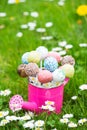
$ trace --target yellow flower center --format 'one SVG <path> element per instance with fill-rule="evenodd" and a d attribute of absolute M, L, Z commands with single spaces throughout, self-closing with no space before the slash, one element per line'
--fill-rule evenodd
<path fill-rule="evenodd" d="M 4 116 L 3 115 L 2 111 L 1 113 L 0 111 L 0 117 Z"/>
<path fill-rule="evenodd" d="M 82 119 L 82 123 L 86 122 L 85 121 L 85 119 Z"/>
<path fill-rule="evenodd" d="M 38 122 L 38 126 L 42 125 L 41 124 L 41 122 Z"/>
<path fill-rule="evenodd" d="M 50 105 L 53 103 L 50 101 L 48 101 L 47 104 Z"/>
<path fill-rule="evenodd" d="M 19 0 L 15 0 L 16 3 L 19 3 Z"/>
<path fill-rule="evenodd" d="M 67 121 L 68 120 L 64 119 L 64 123 L 67 123 Z"/>

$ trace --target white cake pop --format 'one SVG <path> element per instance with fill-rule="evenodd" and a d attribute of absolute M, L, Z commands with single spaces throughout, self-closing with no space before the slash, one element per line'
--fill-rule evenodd
<path fill-rule="evenodd" d="M 35 50 L 40 53 L 41 57 L 41 61 L 42 60 L 47 57 L 48 53 L 48 49 L 47 48 L 43 46 L 40 46 Z"/>

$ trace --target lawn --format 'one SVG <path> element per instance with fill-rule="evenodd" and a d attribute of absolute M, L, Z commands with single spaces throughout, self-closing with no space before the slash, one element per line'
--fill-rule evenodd
<path fill-rule="evenodd" d="M 24 100 L 27 100 L 28 96 L 27 88 L 28 82 L 26 78 L 21 78 L 17 73 L 17 68 L 21 63 L 21 56 L 26 52 L 34 50 L 39 46 L 43 46 L 47 47 L 50 52 L 55 47 L 60 47 L 67 53 L 64 55 L 72 55 L 75 59 L 75 73 L 74 77 L 70 79 L 69 83 L 66 86 L 64 90 L 64 99 L 62 111 L 60 114 L 55 114 L 53 111 L 52 114 L 48 115 L 44 113 L 38 115 L 34 114 L 34 116 L 30 118 L 35 121 L 42 120 L 45 122 L 44 126 L 40 128 L 36 128 L 35 130 L 67 130 L 71 129 L 80 130 L 86 130 L 87 128 L 87 72 L 87 16 L 79 16 L 76 12 L 77 8 L 82 4 L 87 5 L 87 0 L 65 0 L 63 5 L 59 5 L 58 2 L 62 0 L 26 0 L 26 2 L 13 4 L 8 4 L 7 0 L 0 0 L 0 13 L 2 12 L 7 16 L 0 16 L 0 92 L 8 89 L 11 91 L 11 94 L 7 96 L 0 95 L 0 111 L 9 111 L 9 116 L 14 115 L 18 117 L 24 116 L 26 111 L 22 110 L 18 112 L 12 112 L 9 108 L 9 101 L 12 96 L 16 94 L 20 94 Z M 26 122 L 30 120 L 24 121 L 26 120 L 19 120 L 15 118 L 15 121 L 10 121 L 2 126 L 0 126 L 0 130 L 19 130 L 30 129 L 28 128 L 24 128 L 23 125 Z M 73 114 L 73 118 L 68 119 L 78 126 L 70 129 L 68 123 L 59 121 L 66 114 Z M 26 25 L 30 22 L 36 23 L 36 27 L 34 29 L 27 27 L 24 28 L 20 25 Z M 59 46 L 58 42 L 65 42 L 73 48 L 67 48 L 64 46 Z M 37 28 L 44 28 L 47 30 L 44 32 L 37 32 Z M 53 38 L 48 40 L 46 39 L 42 41 L 41 37 L 51 36 Z M 80 86 L 85 84 L 86 88 L 84 90 L 80 90 Z M 46 23 L 50 22 L 53 25 L 49 27 L 46 27 Z M 0 116 L 0 123 L 7 115 L 3 117 Z M 76 100 L 71 99 L 72 96 L 77 96 Z M 77 122 L 81 119 L 81 124 Z M 37 12 L 35 16 L 33 12 Z M 30 128 L 33 130 L 35 128 Z M 19 36 L 19 32 L 21 32 L 20 34 Z M 29 117 L 29 112 L 28 115 Z"/>

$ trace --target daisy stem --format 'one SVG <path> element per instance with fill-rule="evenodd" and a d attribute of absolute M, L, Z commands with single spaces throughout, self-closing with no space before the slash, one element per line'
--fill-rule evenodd
<path fill-rule="evenodd" d="M 79 100 L 78 103 L 79 104 L 81 109 L 82 109 L 82 110 L 84 114 L 84 109 L 81 103 L 80 102 Z"/>
<path fill-rule="evenodd" d="M 48 113 L 46 113 L 45 123 L 44 128 L 44 130 L 46 130 L 46 122 L 48 117 Z"/>

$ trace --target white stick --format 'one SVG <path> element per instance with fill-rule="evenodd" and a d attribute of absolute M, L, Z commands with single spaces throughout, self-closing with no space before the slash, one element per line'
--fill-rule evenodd
<path fill-rule="evenodd" d="M 42 59 L 40 62 L 40 67 L 42 70 Z"/>

